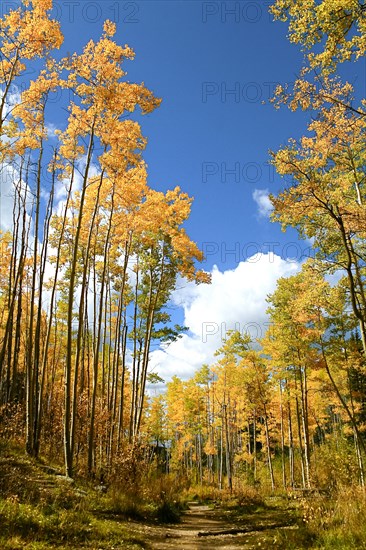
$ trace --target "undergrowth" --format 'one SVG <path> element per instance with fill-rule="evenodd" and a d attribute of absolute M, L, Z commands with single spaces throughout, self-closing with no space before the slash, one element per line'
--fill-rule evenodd
<path fill-rule="evenodd" d="M 0 441 L 0 548 L 6 550 L 82 549 L 136 550 L 147 547 L 145 542 L 134 534 L 128 522 L 137 521 L 153 524 L 178 523 L 183 510 L 193 501 L 221 508 L 227 512 L 234 524 L 262 514 L 273 519 L 288 519 L 290 528 L 273 530 L 268 540 L 269 547 L 291 550 L 311 549 L 316 550 L 341 550 L 366 549 L 366 493 L 358 487 L 340 486 L 329 495 L 321 494 L 296 498 L 283 492 L 269 497 L 257 488 L 246 486 L 239 486 L 233 491 L 202 485 L 190 487 L 186 480 L 179 481 L 172 475 L 146 471 L 141 479 L 134 484 L 127 485 L 116 478 L 106 487 L 94 487 L 95 483 L 81 479 L 74 483 L 57 474 L 53 467 L 47 467 L 23 454 L 20 448 Z"/>

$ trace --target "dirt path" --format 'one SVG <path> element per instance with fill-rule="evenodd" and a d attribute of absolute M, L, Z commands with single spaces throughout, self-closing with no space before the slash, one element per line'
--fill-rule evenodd
<path fill-rule="evenodd" d="M 230 514 L 222 509 L 215 509 L 210 506 L 190 503 L 189 510 L 183 514 L 180 524 L 163 527 L 159 526 L 136 525 L 136 529 L 147 543 L 147 548 L 158 550 L 173 549 L 186 550 L 215 549 L 228 550 L 240 548 L 253 549 L 269 549 L 276 548 L 276 529 L 295 529 L 296 527 L 293 523 L 293 519 L 284 509 L 279 510 L 271 508 L 260 510 L 259 512 L 244 514 L 238 519 L 233 519 Z"/>

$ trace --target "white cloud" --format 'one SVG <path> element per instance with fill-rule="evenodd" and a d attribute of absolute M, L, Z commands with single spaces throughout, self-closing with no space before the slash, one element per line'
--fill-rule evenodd
<path fill-rule="evenodd" d="M 0 175 L 1 180 L 0 181 L 0 228 L 6 231 L 11 229 L 13 225 L 13 217 L 14 195 L 14 190 L 12 174 L 12 170 L 7 166 L 2 168 Z"/>
<path fill-rule="evenodd" d="M 21 103 L 21 95 L 19 87 L 15 85 L 11 85 L 11 90 L 10 92 L 8 91 L 5 102 L 4 107 L 4 112 L 2 113 L 4 118 L 7 118 L 12 111 L 14 107 L 20 103 Z M 4 90 L 0 90 L 0 99 L 3 99 L 4 95 Z"/>
<path fill-rule="evenodd" d="M 30 216 L 32 205 L 32 195 L 28 186 L 20 177 L 19 171 L 12 165 L 4 163 L 1 168 L 0 173 L 0 229 L 7 231 L 12 230 L 13 226 L 13 216 L 15 201 L 15 197 L 25 202 L 25 206 L 27 211 L 27 215 L 26 219 L 27 223 L 31 223 Z"/>
<path fill-rule="evenodd" d="M 55 133 L 55 132 L 58 128 L 54 123 L 50 122 L 49 121 L 46 125 L 47 137 L 50 139 L 54 139 L 57 137 Z"/>
<path fill-rule="evenodd" d="M 273 206 L 269 198 L 269 193 L 268 189 L 255 189 L 252 194 L 252 197 L 257 204 L 258 208 L 258 213 L 260 217 L 269 217 L 269 216 L 273 209 Z"/>
<path fill-rule="evenodd" d="M 221 272 L 215 265 L 212 271 L 212 285 L 201 285 L 197 286 L 193 283 L 188 283 L 180 289 L 176 290 L 172 298 L 174 305 L 182 307 L 184 311 L 184 324 L 190 328 L 188 333 L 165 349 L 154 350 L 151 354 L 150 367 L 167 382 L 174 375 L 187 379 L 205 363 L 211 363 L 215 360 L 214 353 L 222 344 L 228 330 L 238 329 L 243 333 L 249 333 L 253 341 L 263 336 L 268 325 L 266 296 L 275 290 L 277 278 L 293 275 L 300 267 L 300 263 L 283 259 L 279 256 L 272 253 L 253 256 L 242 262 L 234 269 Z"/>

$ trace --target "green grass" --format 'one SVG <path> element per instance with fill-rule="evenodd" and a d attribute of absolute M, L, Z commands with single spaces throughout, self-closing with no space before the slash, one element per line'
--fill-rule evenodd
<path fill-rule="evenodd" d="M 302 517 L 297 530 L 282 530 L 277 535 L 278 546 L 290 550 L 298 550 L 307 548 L 315 550 L 359 550 L 366 549 L 366 494 L 361 488 L 355 486 L 340 488 L 331 498 L 327 497 L 305 498 L 299 500 L 298 505 L 299 512 Z"/>
<path fill-rule="evenodd" d="M 96 491 L 93 483 L 83 479 L 78 479 L 73 483 L 61 475 L 57 475 L 57 464 L 53 468 L 31 458 L 25 454 L 22 446 L 0 439 L 0 548 L 6 550 L 31 549 L 38 550 L 53 549 L 130 550 L 147 548 L 147 543 L 133 529 L 130 521 L 140 521 L 152 524 L 177 523 L 179 519 L 182 506 L 177 496 L 179 488 L 173 486 L 172 480 L 167 476 L 154 476 L 130 490 L 122 487 L 118 480 L 112 483 L 106 494 Z"/>
<path fill-rule="evenodd" d="M 84 481 L 72 484 L 62 477 L 49 473 L 42 463 L 27 457 L 21 447 L 5 441 L 0 441 L 0 548 L 6 550 L 30 549 L 34 550 L 53 549 L 77 549 L 81 548 L 119 550 L 135 550 L 145 548 L 146 544 L 132 532 L 128 524 L 128 518 L 143 518 L 145 511 L 142 504 L 119 493 L 102 496 Z"/>
<path fill-rule="evenodd" d="M 0 543 L 1 548 L 14 550 L 22 548 L 32 549 L 59 548 L 121 549 L 138 549 L 145 548 L 144 540 L 136 539 L 125 523 L 96 517 L 89 509 L 68 509 L 60 508 L 56 505 L 52 506 L 39 504 L 23 504 L 9 498 L 5 500 L 0 498 L 0 522 L 1 526 Z"/>

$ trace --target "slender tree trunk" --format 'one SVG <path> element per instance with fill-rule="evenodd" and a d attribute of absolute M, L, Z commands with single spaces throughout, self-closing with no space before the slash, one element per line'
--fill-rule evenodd
<path fill-rule="evenodd" d="M 281 452 L 282 474 L 282 479 L 283 487 L 285 490 L 287 486 L 286 473 L 285 448 L 284 425 L 283 402 L 282 382 L 281 380 L 279 385 L 280 393 L 280 419 L 281 441 Z"/>
<path fill-rule="evenodd" d="M 96 339 L 94 350 L 93 373 L 93 384 L 91 408 L 88 443 L 88 470 L 90 475 L 93 471 L 94 467 L 94 461 L 93 459 L 94 447 L 95 415 L 96 405 L 96 399 L 98 384 L 99 358 L 102 343 L 101 339 L 102 329 L 104 302 L 104 294 L 106 287 L 106 274 L 108 262 L 107 261 L 108 250 L 110 245 L 110 237 L 112 226 L 112 222 L 114 206 L 114 192 L 113 190 L 111 201 L 111 207 L 107 231 L 104 248 L 103 259 L 103 267 L 100 284 L 100 293 L 98 319 Z M 104 354 L 104 345 L 102 351 Z"/>
<path fill-rule="evenodd" d="M 289 444 L 289 460 L 290 478 L 291 488 L 293 489 L 295 486 L 294 459 L 294 445 L 293 438 L 292 419 L 292 415 L 290 401 L 290 395 L 289 390 L 288 383 L 286 380 L 287 392 L 287 404 L 288 422 Z"/>
<path fill-rule="evenodd" d="M 270 444 L 269 428 L 268 424 L 268 420 L 267 409 L 265 403 L 263 403 L 264 413 L 265 434 L 267 451 L 268 468 L 270 476 L 272 492 L 275 488 L 275 483 L 272 462 Z"/>
<path fill-rule="evenodd" d="M 302 438 L 301 417 L 299 402 L 297 392 L 297 384 L 296 379 L 295 377 L 296 406 L 297 431 L 298 431 L 299 444 L 301 463 L 302 483 L 302 487 L 305 488 L 307 487 L 305 469 L 304 455 L 304 451 Z"/>
<path fill-rule="evenodd" d="M 71 403 L 72 381 L 72 360 L 73 338 L 73 323 L 74 301 L 76 282 L 76 278 L 78 259 L 78 250 L 82 223 L 83 213 L 87 183 L 91 163 L 94 139 L 94 122 L 93 124 L 89 140 L 86 162 L 80 199 L 79 211 L 74 242 L 73 254 L 70 269 L 70 276 L 68 298 L 67 321 L 67 341 L 66 352 L 65 375 L 65 398 L 64 421 L 64 444 L 65 466 L 66 475 L 72 478 L 73 470 L 73 452 L 71 444 Z"/>
<path fill-rule="evenodd" d="M 38 307 L 35 334 L 35 342 L 37 346 L 35 350 L 36 363 L 40 366 L 40 383 L 36 385 L 36 390 L 38 394 L 37 399 L 37 408 L 35 412 L 34 431 L 34 454 L 38 457 L 39 453 L 42 427 L 43 397 L 45 380 L 46 368 L 47 363 L 45 357 L 41 355 L 42 348 L 41 343 L 43 339 L 41 332 L 42 330 L 42 292 L 47 260 L 47 249 L 49 242 L 49 233 L 50 221 L 53 209 L 54 187 L 53 181 L 51 190 L 44 223 L 43 238 L 40 266 L 39 283 Z"/>
<path fill-rule="evenodd" d="M 226 458 L 226 468 L 227 480 L 228 488 L 231 492 L 233 488 L 232 479 L 232 471 L 231 450 L 229 428 L 227 409 L 227 404 L 223 404 L 223 414 L 225 426 L 225 436 Z"/>
<path fill-rule="evenodd" d="M 87 243 L 84 253 L 83 269 L 82 274 L 80 299 L 78 311 L 78 323 L 75 349 L 74 376 L 71 403 L 71 414 L 70 437 L 71 455 L 73 455 L 75 445 L 76 425 L 78 394 L 79 379 L 80 361 L 83 350 L 82 341 L 85 330 L 85 324 L 88 325 L 87 294 L 89 290 L 89 273 L 91 250 L 92 239 L 95 232 L 95 222 L 99 207 L 100 197 L 100 193 L 103 182 L 104 174 L 102 170 L 100 177 L 97 193 L 93 209 L 93 212 L 89 227 Z"/>
<path fill-rule="evenodd" d="M 35 333 L 34 329 L 35 305 L 38 261 L 39 224 L 40 214 L 41 176 L 43 153 L 43 145 L 41 142 L 37 166 L 37 175 L 35 201 L 35 215 L 34 238 L 33 257 L 30 298 L 30 310 L 27 340 L 27 352 L 26 356 L 27 374 L 27 413 L 26 436 L 26 449 L 28 454 L 35 456 L 37 455 L 37 451 L 35 447 L 35 433 L 37 429 L 38 394 L 39 390 L 39 351 L 40 347 L 39 332 L 36 324 Z"/>
<path fill-rule="evenodd" d="M 256 485 L 257 479 L 257 438 L 256 434 L 257 430 L 256 423 L 256 415 L 257 413 L 255 408 L 254 407 L 253 416 L 253 472 L 254 482 Z"/>
<path fill-rule="evenodd" d="M 303 433 L 304 449 L 304 458 L 305 476 L 306 488 L 310 488 L 310 446 L 309 441 L 308 418 L 307 391 L 307 385 L 306 366 L 302 367 L 299 367 L 299 374 L 301 394 L 301 420 Z"/>
<path fill-rule="evenodd" d="M 222 418 L 220 434 L 220 440 L 219 459 L 219 489 L 222 490 L 223 486 L 223 418 Z"/>

